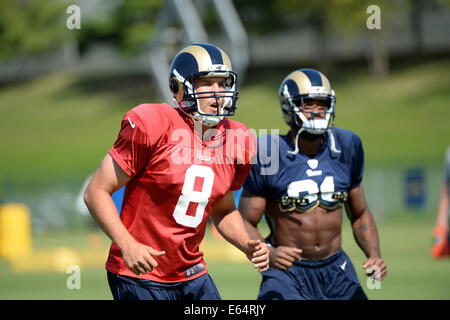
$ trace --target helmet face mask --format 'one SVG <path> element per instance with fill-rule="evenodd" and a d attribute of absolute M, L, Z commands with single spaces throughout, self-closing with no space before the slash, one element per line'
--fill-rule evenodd
<path fill-rule="evenodd" d="M 318 71 L 311 69 L 299 69 L 288 75 L 283 81 L 280 87 L 279 94 L 284 120 L 290 127 L 301 129 L 313 135 L 320 135 L 324 133 L 329 129 L 334 126 L 335 108 L 335 93 L 330 87 L 328 79 Z M 306 107 L 307 101 L 312 100 L 323 100 L 325 106 L 324 111 L 312 111 Z"/>
<path fill-rule="evenodd" d="M 230 60 L 224 51 L 210 44 L 195 44 L 187 47 L 180 51 L 174 59 L 170 68 L 169 84 L 175 102 L 180 109 L 209 126 L 215 125 L 221 121 L 225 116 L 234 116 L 236 108 L 236 102 L 238 98 L 238 78 L 236 73 L 232 71 Z M 219 78 L 225 78 L 225 90 L 196 92 L 194 81 L 199 78 L 209 78 L 207 77 Z M 215 99 L 217 106 L 217 113 L 211 114 L 203 112 L 200 107 L 200 101 L 203 99 Z"/>
<path fill-rule="evenodd" d="M 293 101 L 294 105 L 293 110 L 295 115 L 294 118 L 295 124 L 299 127 L 303 127 L 305 131 L 310 132 L 308 133 L 319 135 L 323 133 L 334 125 L 334 117 L 335 113 L 334 106 L 334 98 L 323 99 L 325 107 L 318 111 L 313 111 L 305 106 L 308 100 L 323 100 L 317 98 L 318 97 L 310 98 L 301 97 L 297 101 Z"/>

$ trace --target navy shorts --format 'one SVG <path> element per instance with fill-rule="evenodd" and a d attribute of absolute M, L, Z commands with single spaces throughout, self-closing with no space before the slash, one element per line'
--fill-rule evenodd
<path fill-rule="evenodd" d="M 221 300 L 221 297 L 212 279 L 208 273 L 192 280 L 173 283 L 162 283 L 138 278 L 119 275 L 107 271 L 108 282 L 114 299 L 117 300 Z"/>
<path fill-rule="evenodd" d="M 358 280 L 356 272 L 352 263 L 344 251 L 340 248 L 334 255 L 322 260 L 301 260 L 294 263 L 294 265 L 285 271 L 273 268 L 262 273 L 263 277 L 258 298 L 260 300 L 325 300 L 329 299 L 334 300 L 368 300 Z"/>

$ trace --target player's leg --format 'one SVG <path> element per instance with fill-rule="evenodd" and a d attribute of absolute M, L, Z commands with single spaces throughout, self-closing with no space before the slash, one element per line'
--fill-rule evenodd
<path fill-rule="evenodd" d="M 295 265 L 285 271 L 273 268 L 270 268 L 266 271 L 262 273 L 263 278 L 260 287 L 259 295 L 258 296 L 258 300 L 304 300 L 305 296 L 300 293 L 302 291 L 299 285 L 299 282 L 294 275 L 293 270 L 299 267 Z"/>
<path fill-rule="evenodd" d="M 221 297 L 215 284 L 213 280 L 210 275 L 207 273 L 197 278 L 186 282 L 186 283 L 182 288 L 182 294 L 181 299 L 188 300 L 221 300 Z"/>
<path fill-rule="evenodd" d="M 176 288 L 161 286 L 154 282 L 146 280 L 130 277 L 115 274 L 107 271 L 108 281 L 114 300 L 177 300 L 180 296 L 180 290 Z"/>
<path fill-rule="evenodd" d="M 350 300 L 368 300 L 368 298 L 364 291 L 363 290 L 361 286 L 359 286 L 351 297 Z"/>
<path fill-rule="evenodd" d="M 338 258 L 326 268 L 327 276 L 329 280 L 328 281 L 327 297 L 330 299 L 341 300 L 366 300 L 368 299 L 361 286 L 354 266 L 350 259 L 344 251 L 341 248 Z"/>
<path fill-rule="evenodd" d="M 113 296 L 114 300 L 151 300 L 152 296 L 147 289 L 140 287 L 130 278 L 115 274 L 107 271 L 108 282 L 110 287 L 111 292 Z"/>

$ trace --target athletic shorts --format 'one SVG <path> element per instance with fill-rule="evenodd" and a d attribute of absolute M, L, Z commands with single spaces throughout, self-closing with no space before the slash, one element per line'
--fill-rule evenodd
<path fill-rule="evenodd" d="M 264 272 L 259 294 L 258 300 L 364 300 L 368 300 L 358 280 L 356 272 L 352 263 L 344 251 L 340 248 L 334 255 L 322 260 L 301 260 L 294 263 L 294 265 L 285 271 L 273 268 L 271 268 Z"/>
<path fill-rule="evenodd" d="M 221 297 L 212 279 L 208 273 L 192 280 L 173 283 L 163 283 L 137 278 L 119 275 L 107 271 L 108 281 L 114 300 L 221 300 Z"/>

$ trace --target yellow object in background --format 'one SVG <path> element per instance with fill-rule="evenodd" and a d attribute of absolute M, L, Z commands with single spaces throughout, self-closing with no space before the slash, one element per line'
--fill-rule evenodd
<path fill-rule="evenodd" d="M 10 259 L 11 260 L 31 253 L 32 249 L 31 236 L 31 222 L 29 209 L 26 205 L 17 203 L 8 203 L 0 205 L 0 258 Z"/>

